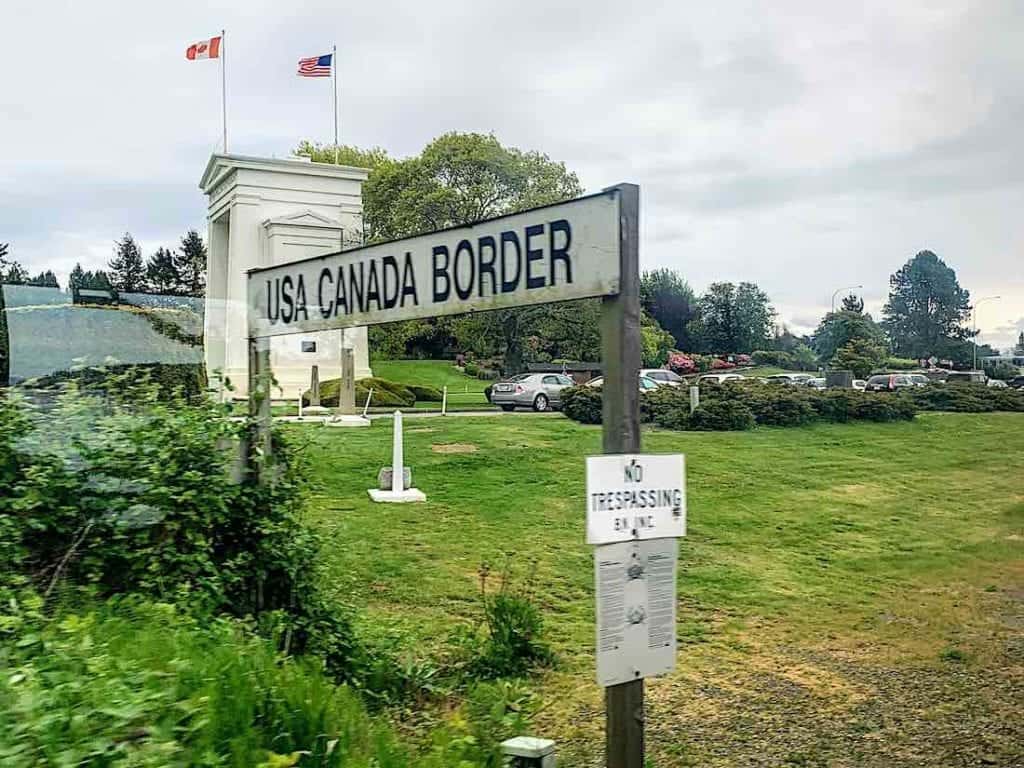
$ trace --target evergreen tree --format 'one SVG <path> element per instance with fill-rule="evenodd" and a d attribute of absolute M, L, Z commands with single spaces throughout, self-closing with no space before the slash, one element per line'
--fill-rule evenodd
<path fill-rule="evenodd" d="M 692 327 L 699 334 L 702 350 L 716 354 L 749 353 L 755 350 L 764 348 L 772 334 L 775 311 L 771 306 L 767 294 L 755 284 L 746 282 L 737 285 L 727 282 L 711 283 L 699 302 L 700 318 Z"/>
<path fill-rule="evenodd" d="M 111 273 L 110 280 L 115 289 L 125 292 L 134 292 L 146 290 L 146 270 L 141 251 L 131 234 L 126 232 L 123 238 L 115 243 L 116 247 L 116 255 L 108 264 Z"/>
<path fill-rule="evenodd" d="M 76 263 L 69 275 L 68 286 L 69 290 L 73 291 L 74 289 L 84 287 L 85 272 L 80 263 Z"/>
<path fill-rule="evenodd" d="M 663 329 L 671 334 L 677 349 L 693 351 L 696 346 L 688 325 L 697 317 L 697 298 L 685 279 L 677 271 L 663 268 L 648 272 L 644 272 L 641 278 L 640 293 L 642 307 Z"/>
<path fill-rule="evenodd" d="M 28 284 L 33 286 L 57 288 L 59 289 L 59 283 L 55 274 L 50 270 L 46 270 L 29 279 Z"/>
<path fill-rule="evenodd" d="M 971 338 L 971 332 L 966 325 L 971 309 L 969 292 L 959 286 L 955 272 L 934 253 L 926 250 L 918 253 L 890 278 L 890 296 L 883 310 L 885 318 L 882 324 L 888 332 L 895 353 L 901 357 L 926 358 L 933 354 L 942 357 L 944 352 Z"/>
<path fill-rule="evenodd" d="M 9 243 L 0 243 L 0 266 L 5 262 L 9 249 Z"/>
<path fill-rule="evenodd" d="M 160 247 L 148 260 L 146 266 L 146 279 L 149 286 L 152 291 L 166 294 L 180 292 L 182 278 L 176 266 L 176 254 L 167 249 Z"/>
<path fill-rule="evenodd" d="M 0 275 L 0 282 L 4 282 L 8 284 L 25 284 L 29 282 L 29 274 L 25 268 L 16 261 L 8 262 L 9 264 L 6 274 Z"/>
<path fill-rule="evenodd" d="M 196 296 L 203 296 L 205 292 L 205 280 L 207 265 L 207 249 L 197 231 L 193 229 L 188 231 L 181 241 L 181 251 L 173 253 L 173 265 L 177 275 L 177 290 L 185 295 Z"/>
<path fill-rule="evenodd" d="M 864 300 L 852 293 L 843 298 L 842 303 L 842 310 L 846 312 L 863 313 L 864 307 Z"/>

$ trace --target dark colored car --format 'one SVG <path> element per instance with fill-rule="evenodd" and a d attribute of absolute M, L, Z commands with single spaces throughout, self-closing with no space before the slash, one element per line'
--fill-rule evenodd
<path fill-rule="evenodd" d="M 915 386 L 909 375 L 903 374 L 883 374 L 872 376 L 868 379 L 864 390 L 870 392 L 890 391 L 894 391 Z"/>
<path fill-rule="evenodd" d="M 1024 376 L 1015 376 L 1007 381 L 1008 386 L 1013 388 L 1020 389 L 1024 389 Z"/>

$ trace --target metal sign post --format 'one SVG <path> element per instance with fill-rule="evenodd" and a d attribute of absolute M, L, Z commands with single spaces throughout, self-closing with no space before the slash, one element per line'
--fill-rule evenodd
<path fill-rule="evenodd" d="M 641 362 L 639 275 L 639 187 L 631 184 L 622 184 L 616 188 L 620 197 L 619 216 L 619 293 L 602 300 L 602 344 L 604 372 L 602 415 L 603 419 L 603 452 L 607 454 L 640 453 L 640 415 L 638 379 Z M 644 682 L 640 679 L 606 688 L 606 764 L 608 768 L 644 768 Z"/>

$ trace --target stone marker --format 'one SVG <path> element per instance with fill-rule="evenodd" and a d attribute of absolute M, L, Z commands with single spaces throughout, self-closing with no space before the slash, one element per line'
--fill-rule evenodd
<path fill-rule="evenodd" d="M 343 344 L 341 351 L 342 371 L 339 387 L 339 404 L 337 414 L 334 418 L 326 422 L 328 426 L 337 427 L 364 427 L 370 425 L 370 421 L 366 418 L 365 409 L 363 415 L 358 415 L 355 402 L 355 368 L 354 349 Z"/>
<path fill-rule="evenodd" d="M 505 757 L 504 765 L 510 768 L 555 768 L 556 764 L 555 747 L 555 742 L 551 740 L 525 736 L 519 736 L 507 740 L 501 743 L 502 753 Z"/>
<path fill-rule="evenodd" d="M 403 503 L 426 501 L 425 494 L 421 491 L 405 484 L 406 470 L 404 466 L 403 451 L 402 413 L 396 410 L 394 416 L 393 446 L 391 472 L 391 490 L 383 490 L 376 488 L 367 490 L 371 498 L 376 502 Z M 411 486 L 411 470 L 408 479 Z"/>
<path fill-rule="evenodd" d="M 312 365 L 311 370 L 310 397 L 309 395 L 310 405 L 301 411 L 300 415 L 322 416 L 328 413 L 328 409 L 321 406 L 320 394 L 318 365 Z"/>

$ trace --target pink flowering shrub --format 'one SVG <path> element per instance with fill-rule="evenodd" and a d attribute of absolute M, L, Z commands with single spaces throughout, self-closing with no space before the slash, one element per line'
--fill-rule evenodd
<path fill-rule="evenodd" d="M 685 375 L 697 372 L 697 363 L 689 356 L 680 352 L 673 352 L 668 355 L 667 367 L 674 372 L 680 375 Z"/>

